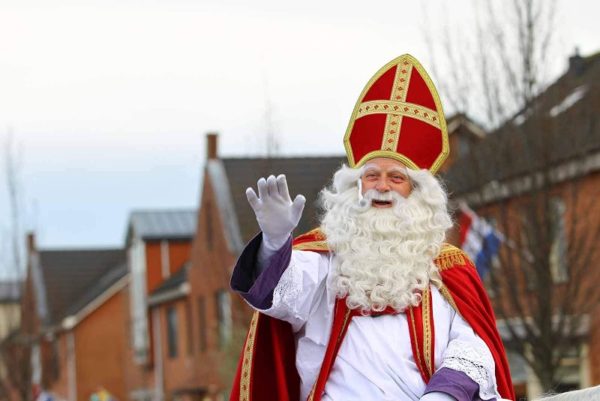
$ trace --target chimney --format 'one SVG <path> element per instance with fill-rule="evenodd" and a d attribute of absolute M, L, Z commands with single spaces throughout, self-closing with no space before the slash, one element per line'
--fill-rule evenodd
<path fill-rule="evenodd" d="M 27 248 L 28 252 L 32 252 L 35 251 L 35 235 L 33 232 L 29 232 L 27 235 Z"/>
<path fill-rule="evenodd" d="M 575 50 L 574 55 L 570 56 L 569 59 L 569 72 L 571 72 L 575 74 L 575 75 L 579 75 L 583 72 L 584 66 L 584 61 L 583 57 L 580 56 L 578 47 L 576 47 Z"/>
<path fill-rule="evenodd" d="M 207 151 L 206 156 L 207 160 L 216 159 L 218 158 L 218 133 L 214 132 L 210 132 L 206 134 L 206 149 Z"/>

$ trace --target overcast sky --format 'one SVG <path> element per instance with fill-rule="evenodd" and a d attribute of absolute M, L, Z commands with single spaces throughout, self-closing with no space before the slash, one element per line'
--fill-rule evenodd
<path fill-rule="evenodd" d="M 215 0 L 121 1 L 103 0 L 54 1 L 0 0 L 0 136 L 12 132 L 21 150 L 22 181 L 26 228 L 35 229 L 41 247 L 122 246 L 128 213 L 135 209 L 195 207 L 198 201 L 202 167 L 204 163 L 204 133 L 219 131 L 221 155 L 258 155 L 264 150 L 265 110 L 270 109 L 272 131 L 278 135 L 282 154 L 343 154 L 342 139 L 351 110 L 364 84 L 379 67 L 400 54 L 412 53 L 427 67 L 430 58 L 422 37 L 425 9 L 431 24 L 446 17 L 456 27 L 472 25 L 471 0 L 414 2 L 381 0 L 376 2 L 307 0 L 291 2 L 279 0 L 232 1 Z M 557 75 L 576 45 L 584 56 L 600 50 L 599 2 L 570 0 L 567 4 L 559 3 L 559 59 L 548 61 Z M 4 232 L 8 226 L 5 194 L 1 193 L 0 208 Z"/>

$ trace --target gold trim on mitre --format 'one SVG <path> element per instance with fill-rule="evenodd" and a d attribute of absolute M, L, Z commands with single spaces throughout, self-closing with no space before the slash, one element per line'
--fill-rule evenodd
<path fill-rule="evenodd" d="M 369 160 L 378 157 L 392 158 L 401 162 L 409 168 L 419 170 L 418 166 L 406 156 L 393 151 L 380 149 L 368 153 L 356 163 L 350 143 L 350 136 L 356 120 L 362 116 L 377 113 L 388 114 L 388 124 L 390 112 L 386 109 L 384 110 L 383 105 L 393 105 L 401 103 L 409 110 L 400 109 L 396 114 L 402 116 L 409 116 L 430 124 L 440 129 L 442 138 L 442 150 L 429 169 L 432 174 L 436 173 L 449 155 L 449 145 L 447 127 L 442 105 L 437 91 L 429 75 L 417 59 L 409 54 L 404 54 L 385 64 L 366 84 L 360 95 L 352 113 L 344 138 L 344 145 L 347 154 L 349 166 L 355 168 L 361 167 Z M 379 112 L 374 112 L 370 106 L 368 111 L 362 108 L 374 102 L 362 102 L 367 92 L 378 79 L 391 68 L 406 62 L 419 72 L 431 93 L 436 107 L 435 111 L 424 108 L 420 105 L 405 103 L 392 94 L 393 99 L 388 102 L 382 101 L 382 108 L 378 107 Z M 430 116 L 424 116 L 423 112 L 435 112 L 437 118 Z M 415 118 L 415 109 L 422 113 Z M 404 94 L 410 89 L 405 87 Z M 399 138 L 395 137 L 396 144 Z"/>

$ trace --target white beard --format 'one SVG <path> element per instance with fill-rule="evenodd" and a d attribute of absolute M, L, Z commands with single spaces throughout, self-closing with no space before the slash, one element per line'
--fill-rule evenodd
<path fill-rule="evenodd" d="M 421 292 L 431 283 L 440 284 L 441 279 L 433 261 L 439 253 L 445 237 L 445 232 L 452 224 L 446 209 L 446 195 L 437 181 L 431 176 L 437 186 L 432 193 L 429 179 L 425 180 L 425 191 L 421 184 L 405 199 L 394 192 L 394 207 L 385 209 L 378 209 L 371 206 L 371 199 L 374 192 L 366 192 L 365 199 L 359 202 L 357 188 L 352 187 L 340 193 L 323 191 L 322 199 L 325 210 L 322 227 L 330 247 L 335 253 L 331 284 L 338 297 L 346 297 L 348 308 L 359 309 L 363 312 L 384 310 L 388 306 L 400 312 L 411 306 L 417 306 L 421 300 Z"/>

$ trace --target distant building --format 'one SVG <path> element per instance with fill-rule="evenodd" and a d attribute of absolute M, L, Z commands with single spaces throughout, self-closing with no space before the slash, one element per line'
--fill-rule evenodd
<path fill-rule="evenodd" d="M 0 383 L 7 383 L 8 368 L 12 367 L 9 348 L 10 340 L 11 336 L 15 334 L 20 324 L 21 316 L 20 307 L 21 295 L 23 283 L 17 280 L 9 280 L 5 281 L 0 281 Z"/>
<path fill-rule="evenodd" d="M 189 347 L 191 323 L 187 284 L 182 285 L 187 272 L 197 220 L 196 210 L 174 210 L 154 211 L 133 211 L 127 230 L 126 247 L 130 277 L 129 297 L 128 342 L 130 349 L 126 358 L 127 368 L 125 379 L 128 390 L 126 399 L 137 401 L 152 401 L 172 400 L 181 395 L 201 393 L 191 378 L 196 367 L 192 364 Z"/>
<path fill-rule="evenodd" d="M 560 380 L 555 390 L 562 391 L 600 384 L 600 299 L 594 286 L 600 277 L 600 269 L 596 262 L 600 256 L 600 204 L 598 200 L 600 179 L 600 53 L 589 57 L 574 56 L 570 58 L 570 68 L 516 116 L 472 147 L 471 151 L 456 160 L 444 175 L 453 200 L 464 202 L 494 223 L 507 239 L 496 262 L 496 280 L 488 277 L 487 282 L 496 308 L 500 332 L 509 348 L 518 348 L 515 335 L 523 339 L 521 356 L 538 346 L 538 361 L 544 355 L 552 356 L 559 349 L 565 350 L 558 374 Z M 540 392 L 539 384 L 531 370 L 519 355 L 513 352 L 510 356 L 514 383 L 518 394 L 536 397 Z M 545 300 L 533 301 L 532 294 L 538 284 L 546 290 Z M 538 328 L 545 324 L 548 329 L 532 330 L 534 318 Z M 551 332 L 557 334 L 540 342 L 541 337 Z M 525 310 L 518 312 L 515 301 L 519 301 Z M 564 333 L 555 328 L 562 324 Z"/>
<path fill-rule="evenodd" d="M 19 307 L 23 282 L 16 280 L 8 280 L 4 281 L 0 281 L 0 341 L 7 337 L 12 330 L 19 326 L 20 318 Z"/>
<path fill-rule="evenodd" d="M 163 391 L 170 385 L 164 382 L 171 372 L 166 370 L 162 377 L 155 363 L 164 359 L 161 350 L 168 349 L 160 343 L 167 322 L 160 319 L 153 321 L 148 311 L 150 294 L 181 272 L 190 258 L 191 242 L 195 230 L 196 214 L 194 210 L 161 211 L 152 210 L 132 212 L 128 226 L 125 249 L 87 249 L 37 250 L 33 236 L 29 237 L 28 260 L 28 271 L 22 308 L 25 319 L 20 336 L 29 340 L 31 357 L 31 386 L 46 390 L 59 400 L 86 400 L 100 388 L 107 390 L 118 400 L 165 400 Z"/>
<path fill-rule="evenodd" d="M 123 325 L 115 325 L 113 320 L 124 317 L 119 292 L 126 284 L 125 253 L 119 249 L 70 249 L 40 250 L 36 248 L 33 234 L 29 238 L 27 276 L 24 297 L 22 335 L 29 341 L 31 356 L 31 387 L 52 391 L 60 399 L 72 400 L 86 398 L 101 383 L 116 393 L 124 394 L 120 379 L 119 366 L 112 366 L 112 360 L 119 357 L 119 349 L 113 345 L 123 337 Z M 104 369 L 108 365 L 112 369 Z"/>

